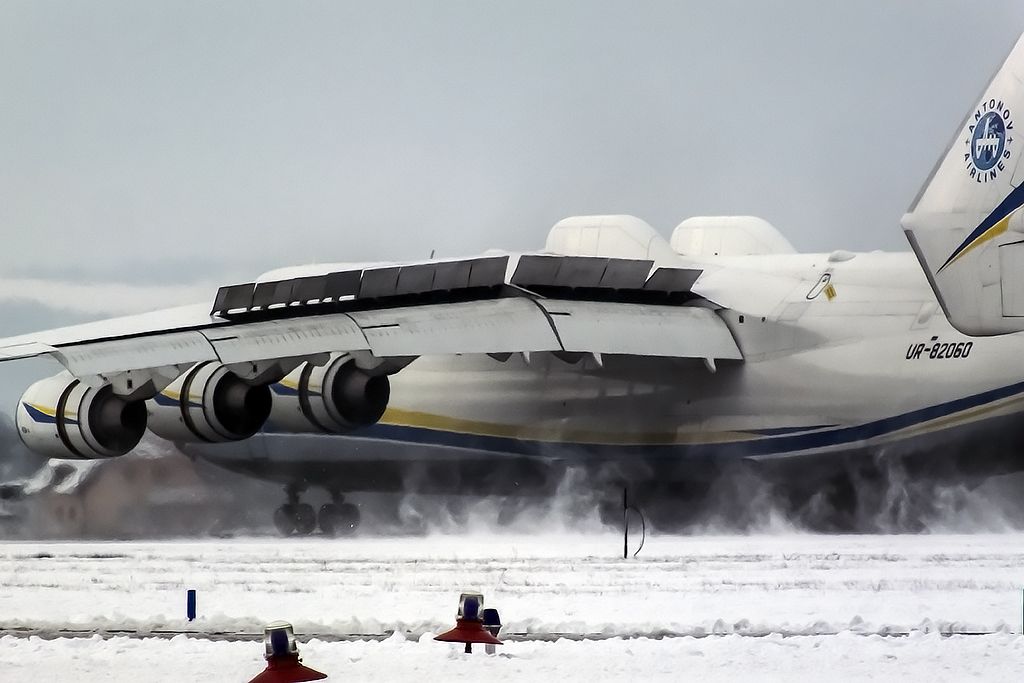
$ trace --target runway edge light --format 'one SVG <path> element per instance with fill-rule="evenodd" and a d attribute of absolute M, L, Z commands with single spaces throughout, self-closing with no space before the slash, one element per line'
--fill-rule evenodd
<path fill-rule="evenodd" d="M 266 626 L 264 640 L 267 668 L 248 683 L 298 683 L 326 679 L 327 675 L 302 665 L 292 624 L 278 620 Z"/>
<path fill-rule="evenodd" d="M 501 628 L 501 623 L 500 616 L 497 609 L 491 608 L 483 609 L 483 628 L 492 636 L 496 638 Z M 485 644 L 485 652 L 488 654 L 495 654 L 495 644 Z"/>
<path fill-rule="evenodd" d="M 465 653 L 472 653 L 472 644 L 498 645 L 503 644 L 484 627 L 484 621 L 481 614 L 481 609 L 484 601 L 482 593 L 463 593 L 460 597 L 459 607 L 455 628 L 435 637 L 436 641 L 446 642 L 465 643 Z"/>

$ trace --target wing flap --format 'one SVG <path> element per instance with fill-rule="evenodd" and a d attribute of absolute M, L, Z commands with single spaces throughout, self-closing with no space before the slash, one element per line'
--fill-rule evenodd
<path fill-rule="evenodd" d="M 0 361 L 31 357 L 52 352 L 53 347 L 57 349 L 125 338 L 165 335 L 180 331 L 210 328 L 228 323 L 227 321 L 210 316 L 208 303 L 191 305 L 87 323 L 35 333 L 0 339 Z"/>
<path fill-rule="evenodd" d="M 638 304 L 628 305 L 560 300 L 541 300 L 539 305 L 547 311 L 565 351 L 650 356 L 725 359 L 741 359 L 742 355 L 731 333 L 721 318 L 710 309 L 694 307 L 661 306 Z"/>
<path fill-rule="evenodd" d="M 225 326 L 204 333 L 222 362 L 228 363 L 312 355 L 326 351 L 343 352 L 367 350 L 379 357 L 520 352 L 562 351 L 671 357 L 738 359 L 742 357 L 726 325 L 713 311 L 704 308 L 534 299 L 523 297 L 510 297 L 492 300 L 415 306 Z"/>
<path fill-rule="evenodd" d="M 229 364 L 233 363 L 312 355 L 332 351 L 370 350 L 370 346 L 358 324 L 347 314 L 331 314 L 312 318 L 290 319 L 228 326 L 207 331 L 206 336 L 222 361 Z"/>
<path fill-rule="evenodd" d="M 189 364 L 210 360 L 217 360 L 217 355 L 207 338 L 199 331 L 165 333 L 154 336 L 144 336 L 68 346 L 58 349 L 55 354 L 65 367 L 76 376 L 105 375 L 126 371 Z"/>
<path fill-rule="evenodd" d="M 542 310 L 528 298 L 512 297 L 503 299 L 349 313 L 361 328 L 374 354 L 380 357 L 472 353 L 531 352 L 562 349 Z"/>
<path fill-rule="evenodd" d="M 9 360 L 31 358 L 51 353 L 57 350 L 53 347 L 39 342 L 21 342 L 0 347 L 0 361 L 5 360 Z"/>

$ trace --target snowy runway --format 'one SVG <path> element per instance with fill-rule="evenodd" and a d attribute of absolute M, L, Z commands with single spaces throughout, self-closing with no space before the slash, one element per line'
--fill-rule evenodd
<path fill-rule="evenodd" d="M 1024 572 L 1024 535 L 861 537 L 857 536 L 651 537 L 638 559 L 621 560 L 621 540 L 614 535 L 497 535 L 335 540 L 240 540 L 150 543 L 10 543 L 0 546 L 0 632 L 5 632 L 0 649 L 0 672 L 39 658 L 56 671 L 80 671 L 79 680 L 136 680 L 129 671 L 145 668 L 148 680 L 242 680 L 259 663 L 260 647 L 252 642 L 217 642 L 196 637 L 145 638 L 156 632 L 255 634 L 271 619 L 292 620 L 298 632 L 319 636 L 303 649 L 308 663 L 339 675 L 356 676 L 384 665 L 395 680 L 412 680 L 439 670 L 456 679 L 488 675 L 528 678 L 553 674 L 573 678 L 653 676 L 678 679 L 680 673 L 727 680 L 754 673 L 790 680 L 829 670 L 856 677 L 922 673 L 941 680 L 1024 671 L 1024 638 L 1020 637 Z M 510 640 L 499 657 L 465 656 L 429 638 L 450 627 L 461 590 L 480 590 L 501 613 Z M 65 628 L 82 632 L 129 631 L 137 637 L 56 639 Z M 191 624 L 184 619 L 185 590 L 198 590 L 199 618 Z M 123 663 L 125 678 L 110 678 L 112 658 Z M 361 635 L 378 637 L 381 641 L 327 642 Z M 190 676 L 206 665 L 222 672 L 216 676 Z M 557 639 L 562 634 L 588 641 Z"/>
<path fill-rule="evenodd" d="M 714 681 L 927 680 L 931 681 L 1018 680 L 1024 661 L 1024 642 L 1019 636 L 1003 635 L 944 638 L 934 634 L 900 639 L 846 635 L 833 636 L 771 637 L 757 639 L 730 636 L 714 639 L 627 640 L 505 644 L 498 656 L 465 655 L 449 645 L 395 639 L 378 642 L 331 643 L 315 641 L 302 647 L 304 663 L 330 674 L 334 681 L 573 681 Z M 262 669 L 261 648 L 252 643 L 196 640 L 131 640 L 123 638 L 105 641 L 19 639 L 0 637 L 0 661 L 5 681 L 184 681 L 246 681 Z"/>

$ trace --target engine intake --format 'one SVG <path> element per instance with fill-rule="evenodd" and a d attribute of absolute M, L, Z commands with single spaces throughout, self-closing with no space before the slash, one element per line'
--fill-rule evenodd
<path fill-rule="evenodd" d="M 147 416 L 143 401 L 127 401 L 115 394 L 109 384 L 99 388 L 90 387 L 66 372 L 54 376 L 35 383 L 23 394 L 17 410 L 16 423 L 21 440 L 32 451 L 48 457 L 63 459 L 94 459 L 114 457 L 126 454 L 139 443 L 146 430 Z"/>
<path fill-rule="evenodd" d="M 270 390 L 266 385 L 251 384 L 243 380 L 223 365 L 213 362 L 206 362 L 195 365 L 147 403 L 150 429 L 158 435 L 175 442 L 221 442 L 245 439 L 258 432 L 270 414 L 272 401 Z"/>
<path fill-rule="evenodd" d="M 336 355 L 325 365 L 317 366 L 305 363 L 272 387 L 274 395 L 271 423 L 278 429 L 293 432 L 319 431 L 329 433 L 344 433 L 359 427 L 377 423 L 384 413 L 390 398 L 390 382 L 386 374 L 374 374 L 358 367 L 349 355 Z"/>

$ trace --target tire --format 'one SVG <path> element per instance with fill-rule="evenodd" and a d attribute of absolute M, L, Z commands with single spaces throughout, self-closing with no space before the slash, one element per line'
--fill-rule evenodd
<path fill-rule="evenodd" d="M 338 510 L 336 526 L 334 531 L 335 535 L 344 536 L 351 536 L 356 532 L 361 520 L 361 515 L 358 507 L 351 503 L 345 503 L 337 506 Z"/>
<path fill-rule="evenodd" d="M 303 503 L 295 505 L 294 520 L 295 530 L 298 535 L 309 535 L 314 531 L 317 525 L 316 515 L 311 505 Z"/>
<path fill-rule="evenodd" d="M 339 506 L 333 503 L 328 503 L 321 506 L 317 516 L 319 528 L 325 536 L 332 537 L 336 535 L 340 518 Z"/>
<path fill-rule="evenodd" d="M 273 523 L 278 532 L 283 536 L 289 536 L 296 532 L 296 527 L 295 504 L 285 504 L 276 509 L 273 516 Z"/>

